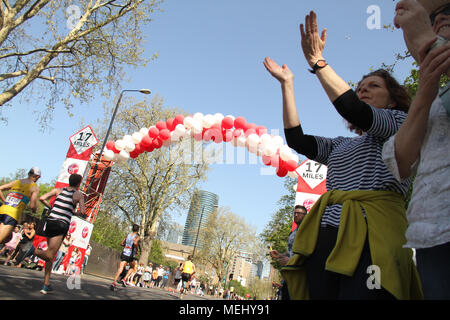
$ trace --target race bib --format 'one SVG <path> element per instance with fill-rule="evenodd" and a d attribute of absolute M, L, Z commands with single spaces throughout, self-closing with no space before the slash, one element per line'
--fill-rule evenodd
<path fill-rule="evenodd" d="M 5 200 L 5 204 L 12 207 L 17 207 L 24 198 L 24 195 L 23 195 L 19 193 L 11 192 L 13 193 L 9 193 Z"/>

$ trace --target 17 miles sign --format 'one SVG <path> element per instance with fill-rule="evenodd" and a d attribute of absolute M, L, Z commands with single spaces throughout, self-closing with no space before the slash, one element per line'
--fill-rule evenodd
<path fill-rule="evenodd" d="M 69 138 L 70 141 L 77 154 L 81 154 L 98 143 L 98 141 L 92 130 L 90 126 L 87 126 Z"/>

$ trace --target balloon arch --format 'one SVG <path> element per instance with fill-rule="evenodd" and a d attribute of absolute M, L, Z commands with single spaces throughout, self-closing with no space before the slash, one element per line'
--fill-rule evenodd
<path fill-rule="evenodd" d="M 129 134 L 115 141 L 108 141 L 104 153 L 105 159 L 116 161 L 125 161 L 131 158 L 135 158 L 144 152 L 150 152 L 178 141 L 183 138 L 192 138 L 198 141 L 221 143 L 222 142 L 230 142 L 236 147 L 246 147 L 248 151 L 262 157 L 262 161 L 265 165 L 275 167 L 277 176 L 282 177 L 288 175 L 293 178 L 299 177 L 295 170 L 299 165 L 299 158 L 284 142 L 283 138 L 277 135 L 268 134 L 267 128 L 253 123 L 248 123 L 244 117 L 224 116 L 220 113 L 204 115 L 198 112 L 191 116 L 177 115 L 164 121 L 159 121 L 149 128 L 143 128 L 133 134 Z"/>

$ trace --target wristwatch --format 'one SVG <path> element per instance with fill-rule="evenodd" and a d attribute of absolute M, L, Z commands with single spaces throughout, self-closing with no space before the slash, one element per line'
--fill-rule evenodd
<path fill-rule="evenodd" d="M 312 68 L 313 69 L 308 69 L 311 73 L 315 74 L 317 70 L 323 68 L 328 65 L 325 60 L 323 60 L 321 59 L 316 62 Z"/>

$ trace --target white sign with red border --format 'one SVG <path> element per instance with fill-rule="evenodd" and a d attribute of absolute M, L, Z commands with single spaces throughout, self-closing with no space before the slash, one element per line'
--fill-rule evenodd
<path fill-rule="evenodd" d="M 70 137 L 69 139 L 73 147 L 78 154 L 81 154 L 98 143 L 98 141 L 90 126 L 87 126 Z"/>
<path fill-rule="evenodd" d="M 93 228 L 93 224 L 77 217 L 73 216 L 70 223 L 69 232 L 73 241 L 72 245 L 81 248 L 86 249 L 88 246 L 92 232 Z"/>

